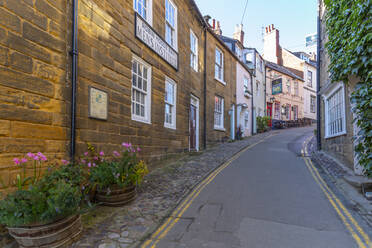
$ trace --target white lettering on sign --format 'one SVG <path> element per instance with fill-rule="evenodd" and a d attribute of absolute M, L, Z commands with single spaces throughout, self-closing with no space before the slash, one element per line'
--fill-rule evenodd
<path fill-rule="evenodd" d="M 140 16 L 136 14 L 135 16 L 136 20 L 136 32 L 135 30 L 136 37 L 146 44 L 150 48 L 155 52 L 173 67 L 178 71 L 178 55 L 176 51 L 170 46 L 151 28 Z"/>

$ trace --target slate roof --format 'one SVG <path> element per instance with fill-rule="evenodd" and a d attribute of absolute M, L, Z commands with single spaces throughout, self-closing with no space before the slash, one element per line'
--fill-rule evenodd
<path fill-rule="evenodd" d="M 304 81 L 303 78 L 299 77 L 299 76 L 292 72 L 288 69 L 275 63 L 274 63 L 267 61 L 266 62 L 266 66 L 274 70 L 282 73 L 286 75 L 299 80 Z"/>

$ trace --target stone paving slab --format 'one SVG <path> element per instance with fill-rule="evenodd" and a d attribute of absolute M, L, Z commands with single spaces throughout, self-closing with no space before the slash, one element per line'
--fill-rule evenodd
<path fill-rule="evenodd" d="M 147 175 L 143 183 L 138 190 L 138 196 L 136 200 L 127 206 L 117 208 L 103 207 L 97 207 L 92 211 L 83 216 L 84 230 L 83 234 L 80 240 L 72 245 L 73 248 L 127 248 L 137 247 L 145 239 L 149 237 L 178 204 L 199 182 L 220 165 L 244 148 L 259 141 L 272 134 L 273 131 L 246 138 L 237 142 L 219 144 L 201 153 L 187 156 L 158 168 Z"/>

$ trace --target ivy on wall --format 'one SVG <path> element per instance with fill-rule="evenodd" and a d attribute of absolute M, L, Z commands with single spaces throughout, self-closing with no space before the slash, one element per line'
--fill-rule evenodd
<path fill-rule="evenodd" d="M 353 104 L 353 111 L 358 117 L 354 120 L 360 129 L 359 133 L 356 136 L 357 141 L 355 147 L 355 151 L 360 164 L 364 167 L 367 175 L 372 178 L 372 17 L 371 0 L 324 0 L 327 9 L 326 20 L 326 26 L 329 40 L 326 44 L 331 63 L 329 67 L 330 77 L 333 82 L 342 81 L 347 83 L 350 76 L 355 76 L 360 80 L 352 93 L 351 100 Z"/>

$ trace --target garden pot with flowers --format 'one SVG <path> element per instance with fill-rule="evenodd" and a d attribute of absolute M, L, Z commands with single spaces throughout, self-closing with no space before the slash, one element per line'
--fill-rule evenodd
<path fill-rule="evenodd" d="M 144 161 L 138 161 L 137 154 L 140 150 L 140 148 L 135 148 L 129 143 L 122 143 L 122 152 L 114 151 L 111 159 L 108 159 L 104 152 L 94 155 L 92 160 L 87 163 L 89 170 L 89 178 L 92 188 L 96 190 L 96 199 L 98 203 L 108 206 L 122 206 L 134 200 L 136 196 L 136 188 L 142 181 L 144 177 L 148 172 L 147 166 Z"/>
<path fill-rule="evenodd" d="M 51 170 L 42 176 L 42 164 L 47 162 L 47 158 L 41 153 L 34 154 L 29 152 L 26 158 L 18 159 L 14 159 L 16 166 L 20 167 L 21 171 L 17 176 L 15 184 L 18 187 L 16 191 L 7 195 L 4 199 L 0 201 L 0 223 L 6 226 L 11 236 L 13 236 L 21 247 L 59 247 L 64 246 L 79 235 L 82 231 L 82 227 L 79 212 L 79 207 L 81 202 L 82 196 L 79 186 L 70 182 L 75 179 L 75 175 L 70 174 L 70 169 L 65 166 L 56 170 Z M 30 167 L 34 168 L 31 176 L 27 177 L 26 171 Z"/>

